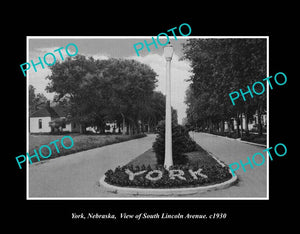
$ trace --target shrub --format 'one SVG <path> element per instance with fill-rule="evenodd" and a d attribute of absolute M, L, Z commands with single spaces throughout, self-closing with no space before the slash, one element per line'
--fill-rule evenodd
<path fill-rule="evenodd" d="M 196 142 L 192 140 L 190 136 L 189 137 L 188 129 L 180 125 L 176 124 L 172 121 L 172 143 L 173 163 L 176 165 L 182 164 L 186 164 L 188 160 L 184 153 L 190 152 L 196 150 Z M 155 142 L 153 144 L 153 149 L 156 155 L 158 165 L 163 165 L 164 163 L 165 145 L 165 121 L 161 121 L 158 126 L 158 135 L 156 138 Z"/>
<path fill-rule="evenodd" d="M 264 135 L 260 136 L 262 135 L 250 134 L 248 136 L 244 135 L 241 138 L 241 140 L 248 141 L 261 144 L 266 144 L 266 136 Z"/>

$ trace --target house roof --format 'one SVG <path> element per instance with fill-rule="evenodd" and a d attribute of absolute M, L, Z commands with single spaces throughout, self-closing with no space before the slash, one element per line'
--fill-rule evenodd
<path fill-rule="evenodd" d="M 62 117 L 66 117 L 68 112 L 67 111 L 65 108 L 57 106 L 58 107 L 46 107 L 36 111 L 37 112 L 32 113 L 30 117 L 48 117 L 55 118 Z"/>

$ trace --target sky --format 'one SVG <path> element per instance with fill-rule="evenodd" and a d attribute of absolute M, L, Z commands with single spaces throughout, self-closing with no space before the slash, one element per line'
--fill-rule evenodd
<path fill-rule="evenodd" d="M 50 52 L 55 54 L 57 61 L 61 61 L 59 53 L 53 51 L 59 48 L 64 47 L 61 51 L 64 58 L 68 57 L 65 51 L 65 47 L 70 43 L 74 43 L 78 48 L 78 53 L 87 57 L 91 56 L 95 59 L 103 59 L 114 58 L 133 59 L 148 65 L 158 74 L 157 79 L 158 80 L 156 90 L 165 94 L 166 62 L 163 53 L 163 47 L 158 44 L 158 49 L 153 45 L 149 45 L 151 51 L 149 53 L 145 45 L 143 50 L 139 51 L 140 56 L 137 55 L 133 46 L 135 43 L 147 41 L 150 44 L 152 41 L 151 37 L 28 37 L 27 52 L 28 55 L 27 62 L 33 60 L 34 63 L 38 63 L 38 57 L 41 57 L 42 61 L 45 54 Z M 191 76 L 189 62 L 185 60 L 179 61 L 182 56 L 182 45 L 188 37 L 177 37 L 177 40 L 170 36 L 170 41 L 174 48 L 174 52 L 171 65 L 171 105 L 177 110 L 179 124 L 186 115 L 185 111 L 187 107 L 184 102 L 185 96 L 185 92 L 189 84 L 186 80 Z M 48 93 L 44 90 L 49 81 L 45 79 L 47 75 L 51 75 L 51 71 L 46 64 L 44 70 L 40 65 L 36 65 L 37 73 L 32 67 L 28 71 L 27 76 L 28 84 L 34 85 L 35 93 L 43 93 L 49 99 L 53 101 L 54 93 Z M 161 36 L 159 41 L 163 44 L 168 40 Z M 75 48 L 71 45 L 69 48 L 71 54 L 75 52 Z M 51 56 L 46 57 L 49 64 L 53 61 Z"/>

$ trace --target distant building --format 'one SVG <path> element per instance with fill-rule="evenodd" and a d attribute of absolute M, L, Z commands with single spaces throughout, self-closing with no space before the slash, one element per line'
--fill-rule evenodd
<path fill-rule="evenodd" d="M 253 116 L 252 120 L 249 119 L 248 122 L 248 130 L 251 131 L 257 131 L 258 125 L 258 115 L 256 112 Z M 267 114 L 265 113 L 261 115 L 261 121 L 263 128 L 267 129 Z M 246 120 L 244 114 L 242 118 L 243 120 L 243 129 L 246 129 Z M 225 122 L 225 131 L 230 131 L 229 128 L 229 124 L 226 120 Z M 234 129 L 237 129 L 238 121 L 237 123 L 236 119 L 233 119 L 233 123 Z"/>
<path fill-rule="evenodd" d="M 80 126 L 74 122 L 69 122 L 65 121 L 67 118 L 68 113 L 66 111 L 63 107 L 50 107 L 50 102 L 47 102 L 47 103 L 46 107 L 36 111 L 30 115 L 30 119 L 29 128 L 30 133 L 49 133 L 55 129 L 48 124 L 52 121 L 57 120 L 62 122 L 63 123 L 61 127 L 60 126 L 60 131 L 67 132 L 79 132 Z"/>

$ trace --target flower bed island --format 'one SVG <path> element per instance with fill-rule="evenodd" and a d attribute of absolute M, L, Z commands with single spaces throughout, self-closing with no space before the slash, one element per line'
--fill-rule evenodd
<path fill-rule="evenodd" d="M 124 187 L 149 188 L 179 188 L 188 187 L 203 186 L 221 183 L 232 178 L 232 176 L 227 166 L 223 167 L 221 165 L 207 166 L 203 165 L 201 166 L 180 165 L 172 167 L 168 170 L 161 166 L 157 166 L 156 168 L 152 169 L 150 166 L 146 167 L 145 166 L 139 167 L 131 167 L 127 166 L 119 167 L 114 170 L 110 170 L 105 173 L 105 181 L 109 184 Z"/>
<path fill-rule="evenodd" d="M 152 148 L 136 158 L 124 166 L 119 166 L 113 170 L 111 169 L 106 172 L 101 182 L 113 189 L 126 191 L 126 188 L 134 193 L 136 188 L 136 194 L 149 190 L 150 195 L 154 191 L 166 191 L 170 190 L 173 194 L 175 190 L 181 193 L 186 189 L 194 189 L 189 191 L 197 192 L 196 188 L 214 188 L 215 185 L 222 185 L 224 187 L 234 182 L 237 178 L 232 176 L 228 166 L 218 160 L 213 156 L 202 148 L 192 140 L 188 134 L 188 131 L 181 126 L 177 125 L 172 126 L 173 137 L 173 157 L 175 164 L 167 169 L 163 167 L 164 143 L 164 128 L 162 125 Z"/>

